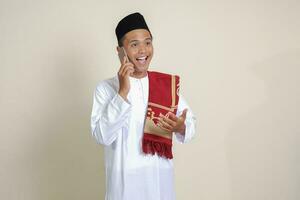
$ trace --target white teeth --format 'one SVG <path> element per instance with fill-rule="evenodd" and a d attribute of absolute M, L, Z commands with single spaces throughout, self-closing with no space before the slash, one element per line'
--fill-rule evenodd
<path fill-rule="evenodd" d="M 142 57 L 136 58 L 136 59 L 140 64 L 144 65 L 146 62 L 147 56 Z"/>
<path fill-rule="evenodd" d="M 144 60 L 148 57 L 146 56 L 142 57 L 136 59 L 138 60 Z"/>

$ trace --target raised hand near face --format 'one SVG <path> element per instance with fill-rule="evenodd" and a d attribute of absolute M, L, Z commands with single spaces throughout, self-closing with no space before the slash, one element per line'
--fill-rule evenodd
<path fill-rule="evenodd" d="M 128 101 L 127 98 L 127 96 L 129 92 L 130 88 L 130 84 L 129 77 L 134 71 L 134 65 L 130 62 L 126 56 L 124 56 L 121 66 L 118 72 L 119 86 L 119 90 L 118 92 L 121 97 L 125 100 Z"/>

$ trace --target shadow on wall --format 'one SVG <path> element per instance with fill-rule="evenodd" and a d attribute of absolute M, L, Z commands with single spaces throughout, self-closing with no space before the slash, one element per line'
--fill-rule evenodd
<path fill-rule="evenodd" d="M 299 104 L 300 100 L 300 81 L 299 77 L 300 71 L 300 51 L 296 50 L 275 56 L 262 62 L 251 68 L 257 76 L 265 81 L 267 100 L 260 105 L 246 113 L 237 120 L 228 134 L 226 144 L 226 151 L 230 172 L 232 200 L 296 200 L 300 199 L 299 187 L 300 183 L 300 154 L 299 150 L 300 142 L 300 131 L 299 122 L 300 108 Z"/>
<path fill-rule="evenodd" d="M 91 199 L 101 199 L 104 197 L 105 185 L 104 187 L 105 179 L 102 148 L 99 147 L 93 139 L 90 132 L 90 113 L 92 105 L 92 95 L 86 86 L 85 82 L 84 71 L 87 63 L 84 60 L 82 52 L 77 52 L 72 48 L 68 48 L 54 54 L 53 59 L 55 63 L 51 66 L 48 76 L 51 76 L 47 94 L 46 102 L 44 106 L 48 107 L 48 113 L 40 115 L 44 118 L 40 121 L 44 123 L 38 131 L 45 136 L 36 145 L 38 150 L 31 156 L 33 160 L 33 168 L 31 173 L 33 174 L 33 180 L 37 186 L 35 193 L 36 199 L 51 200 L 63 200 L 70 199 L 74 200 Z"/>

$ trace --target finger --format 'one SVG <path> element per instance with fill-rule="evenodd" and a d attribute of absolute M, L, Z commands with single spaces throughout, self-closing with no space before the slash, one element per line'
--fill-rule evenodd
<path fill-rule="evenodd" d="M 187 109 L 188 111 L 187 107 L 186 109 L 184 109 L 180 117 L 183 117 L 181 118 L 186 119 Z"/>
<path fill-rule="evenodd" d="M 125 67 L 123 71 L 122 76 L 126 76 L 130 75 L 130 72 L 131 74 L 134 70 L 133 66 L 128 65 L 128 66 Z"/>
<path fill-rule="evenodd" d="M 163 118 L 159 118 L 159 122 L 166 128 L 171 129 L 177 124 L 172 121 L 168 121 Z"/>
<path fill-rule="evenodd" d="M 178 117 L 173 113 L 171 112 L 167 113 L 169 114 L 169 119 L 170 119 L 176 122 L 178 121 Z"/>
<path fill-rule="evenodd" d="M 118 74 L 120 77 L 122 75 L 124 67 L 123 68 L 123 64 L 119 69 Z"/>
<path fill-rule="evenodd" d="M 172 127 L 167 124 L 166 123 L 162 121 L 158 121 L 157 125 L 162 129 L 169 132 L 172 132 Z"/>
<path fill-rule="evenodd" d="M 126 67 L 126 62 L 125 64 L 123 59 L 122 63 L 121 67 L 120 67 L 118 72 L 120 76 L 122 74 L 125 67 Z"/>
<path fill-rule="evenodd" d="M 172 132 L 172 130 L 170 130 L 162 126 L 164 125 L 161 124 L 157 124 L 157 126 L 163 130 L 167 131 L 168 132 Z"/>
<path fill-rule="evenodd" d="M 122 63 L 124 65 L 126 62 L 127 64 L 127 60 L 128 61 L 126 56 L 124 55 Z"/>
<path fill-rule="evenodd" d="M 165 116 L 162 115 L 161 118 L 163 121 L 174 127 L 175 125 L 176 127 L 176 121 L 174 121 L 170 119 Z"/>
<path fill-rule="evenodd" d="M 122 64 L 120 68 L 118 73 L 121 74 L 123 74 L 123 71 L 127 64 L 133 65 L 134 64 L 130 63 L 127 56 L 124 56 L 122 62 Z"/>
<path fill-rule="evenodd" d="M 126 63 L 122 65 L 119 72 L 121 73 L 119 74 L 124 74 L 124 69 L 125 71 L 127 67 L 128 69 L 128 65 L 129 67 L 133 67 L 133 64 L 131 63 Z"/>
<path fill-rule="evenodd" d="M 133 68 L 128 68 L 125 75 L 128 76 L 133 75 L 131 74 L 135 71 L 134 70 Z"/>

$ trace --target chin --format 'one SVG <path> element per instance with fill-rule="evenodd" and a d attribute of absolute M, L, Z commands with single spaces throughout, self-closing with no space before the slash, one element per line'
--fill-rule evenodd
<path fill-rule="evenodd" d="M 149 67 L 149 64 L 142 65 L 138 64 L 139 65 L 135 65 L 135 70 L 139 73 L 141 73 L 147 71 Z"/>
<path fill-rule="evenodd" d="M 147 73 L 148 67 L 135 67 L 135 71 L 134 74 L 136 74 L 138 76 L 143 76 Z"/>

